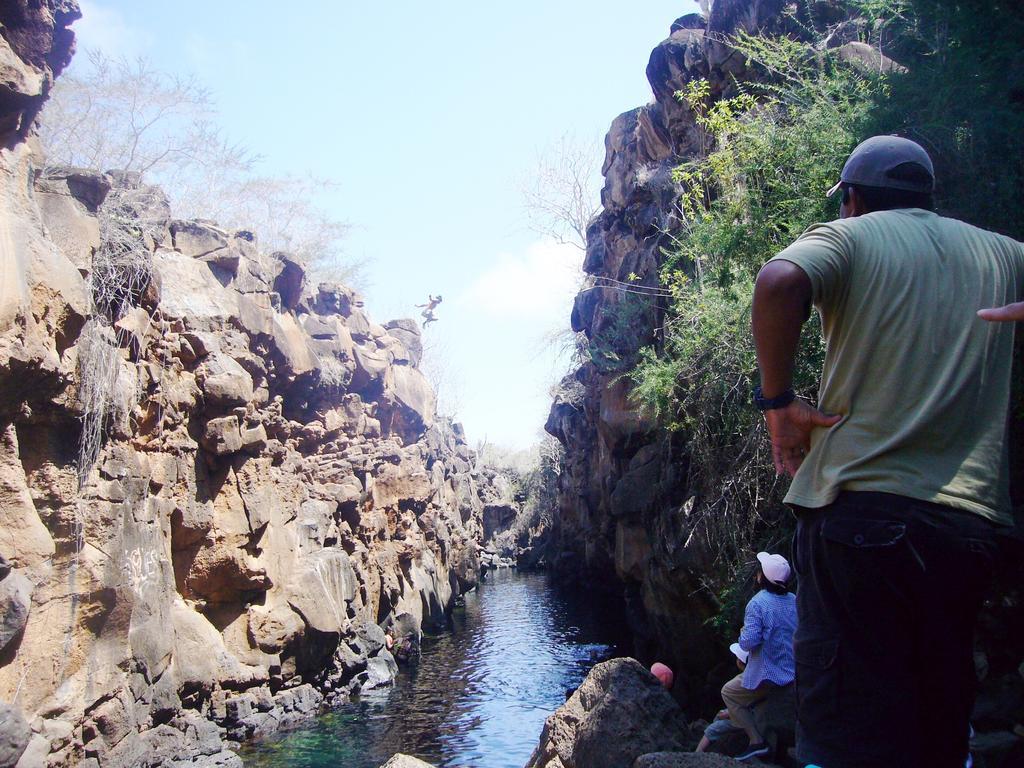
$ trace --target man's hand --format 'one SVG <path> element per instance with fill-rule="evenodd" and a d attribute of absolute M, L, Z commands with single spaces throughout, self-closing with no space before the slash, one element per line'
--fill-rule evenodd
<path fill-rule="evenodd" d="M 978 310 L 977 315 L 985 320 L 999 322 L 1003 322 L 1024 321 L 1024 302 L 1018 302 L 999 307 Z"/>
<path fill-rule="evenodd" d="M 838 423 L 842 417 L 838 415 L 829 415 L 812 407 L 804 401 L 798 398 L 785 407 L 766 411 L 765 416 L 771 440 L 774 464 L 778 474 L 795 475 L 810 447 L 810 435 L 815 427 L 831 427 Z"/>

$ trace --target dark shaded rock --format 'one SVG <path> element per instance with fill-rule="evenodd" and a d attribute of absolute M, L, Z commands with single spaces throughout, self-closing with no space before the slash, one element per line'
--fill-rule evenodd
<path fill-rule="evenodd" d="M 716 754 L 703 754 L 672 752 L 658 752 L 640 756 L 634 762 L 632 768 L 732 768 L 751 764 L 737 761 L 731 758 Z"/>
<path fill-rule="evenodd" d="M 4 703 L 0 703 L 0 768 L 13 768 L 18 762 L 27 747 L 32 734 L 31 729 L 23 717 L 19 709 Z"/>
<path fill-rule="evenodd" d="M 23 631 L 28 620 L 31 605 L 32 583 L 23 575 L 17 571 L 13 571 L 0 582 L 0 649 L 4 648 Z"/>
<path fill-rule="evenodd" d="M 294 309 L 300 301 L 305 285 L 305 267 L 297 257 L 281 252 L 277 252 L 272 255 L 281 265 L 281 271 L 275 279 L 273 285 L 273 290 L 280 295 L 282 307 L 286 309 Z"/>
<path fill-rule="evenodd" d="M 234 416 L 228 416 L 212 419 L 207 422 L 203 435 L 202 444 L 207 450 L 216 455 L 224 455 L 234 453 L 242 449 L 243 443 L 238 418 Z"/>
<path fill-rule="evenodd" d="M 82 15 L 76 0 L 14 0 L 0 5 L 0 145 L 10 145 L 25 137 L 46 100 L 55 78 L 69 63 L 74 49 L 74 34 L 69 26 Z"/>
<path fill-rule="evenodd" d="M 580 292 L 575 298 L 571 316 L 571 327 L 574 332 L 585 332 L 590 337 L 594 322 L 595 314 L 600 306 L 606 299 L 606 289 L 601 287 L 593 287 Z"/>
<path fill-rule="evenodd" d="M 336 283 L 321 283 L 312 304 L 312 309 L 319 314 L 330 315 L 340 315 L 348 318 L 356 304 L 355 294 L 351 289 Z"/>
<path fill-rule="evenodd" d="M 634 659 L 618 658 L 596 665 L 567 702 L 546 720 L 539 744 L 527 764 L 527 768 L 619 768 L 632 765 L 636 758 L 654 752 L 691 750 L 693 741 L 681 710 L 671 696 L 645 667 Z"/>
<path fill-rule="evenodd" d="M 683 16 L 675 20 L 670 27 L 670 34 L 682 30 L 703 30 L 706 26 L 706 19 L 699 13 L 691 13 Z"/>
<path fill-rule="evenodd" d="M 658 494 L 658 487 L 661 470 L 660 445 L 649 445 L 643 447 L 630 462 L 628 471 L 620 478 L 610 496 L 610 513 L 618 517 L 640 514 L 652 505 Z"/>
<path fill-rule="evenodd" d="M 511 504 L 503 503 L 485 504 L 483 511 L 484 542 L 488 541 L 496 534 L 506 529 L 515 519 L 519 509 Z"/>
<path fill-rule="evenodd" d="M 67 194 L 82 205 L 90 213 L 96 213 L 112 188 L 112 178 L 106 174 L 95 170 L 62 166 L 47 166 L 38 176 L 35 183 L 36 190 L 56 194 Z"/>

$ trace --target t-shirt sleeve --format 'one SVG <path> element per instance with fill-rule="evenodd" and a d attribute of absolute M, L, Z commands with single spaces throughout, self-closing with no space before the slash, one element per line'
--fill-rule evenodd
<path fill-rule="evenodd" d="M 817 306 L 832 305 L 841 293 L 850 276 L 852 246 L 849 234 L 835 224 L 828 223 L 811 226 L 802 236 L 772 259 L 789 261 L 806 273 L 812 284 L 812 301 Z"/>

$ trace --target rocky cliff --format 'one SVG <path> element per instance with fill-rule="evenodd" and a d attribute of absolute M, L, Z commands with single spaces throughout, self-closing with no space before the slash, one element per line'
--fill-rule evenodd
<path fill-rule="evenodd" d="M 396 671 L 395 657 L 413 654 L 423 626 L 440 625 L 454 600 L 477 581 L 485 504 L 499 506 L 506 493 L 478 469 L 460 428 L 435 417 L 433 392 L 418 368 L 422 352 L 419 327 L 411 319 L 375 324 L 355 292 L 339 285 L 310 286 L 301 264 L 283 253 L 263 254 L 255 233 L 223 230 L 211 222 L 175 220 L 162 193 L 129 175 L 47 166 L 32 141 L 23 141 L 53 78 L 71 55 L 70 21 L 79 15 L 74 0 L 0 4 L 0 120 L 5 146 L 0 153 L 0 467 L 0 690 L 12 753 L 0 753 L 0 764 L 31 766 L 239 765 L 222 742 L 268 731 L 359 690 L 388 682 Z"/>
<path fill-rule="evenodd" d="M 744 84 L 762 77 L 728 41 L 738 33 L 802 36 L 832 30 L 824 45 L 838 49 L 841 57 L 857 61 L 875 50 L 857 40 L 864 25 L 847 19 L 842 2 L 788 3 L 777 0 L 718 0 L 705 4 L 704 13 L 684 16 L 672 23 L 669 36 L 652 50 L 646 72 L 653 94 L 653 102 L 615 117 L 606 138 L 601 211 L 588 229 L 584 269 L 589 279 L 575 301 L 570 324 L 586 337 L 590 359 L 563 379 L 545 428 L 565 445 L 565 467 L 559 479 L 559 501 L 549 556 L 561 574 L 603 581 L 625 591 L 641 657 L 665 661 L 678 670 L 676 695 L 683 700 L 700 692 L 716 692 L 714 668 L 723 661 L 721 640 L 706 624 L 720 609 L 714 576 L 720 565 L 703 527 L 706 516 L 689 515 L 698 499 L 688 480 L 689 451 L 686 432 L 661 430 L 632 401 L 629 375 L 641 347 L 660 344 L 667 300 L 658 280 L 665 253 L 685 230 L 678 205 L 682 189 L 671 172 L 686 161 L 703 157 L 712 145 L 689 106 L 675 95 L 693 81 L 706 80 L 709 101 L 735 96 Z M 691 699 L 692 715 L 702 707 Z"/>
<path fill-rule="evenodd" d="M 716 608 L 702 582 L 715 557 L 688 521 L 687 454 L 684 434 L 660 432 L 630 400 L 630 380 L 621 374 L 633 365 L 640 347 L 656 342 L 665 307 L 657 292 L 663 253 L 681 229 L 677 203 L 681 190 L 671 171 L 687 159 L 701 155 L 708 143 L 689 108 L 674 95 L 694 79 L 708 80 L 712 99 L 731 95 L 742 80 L 752 76 L 743 57 L 727 45 L 727 37 L 738 30 L 778 32 L 795 23 L 781 2 L 745 2 L 721 0 L 710 5 L 706 16 L 691 14 L 673 22 L 669 37 L 653 50 L 646 70 L 654 101 L 616 117 L 607 135 L 601 211 L 588 230 L 584 266 L 589 284 L 577 295 L 571 317 L 572 329 L 587 336 L 591 358 L 563 380 L 545 428 L 566 446 L 565 467 L 559 479 L 559 504 L 548 554 L 563 575 L 592 574 L 625 589 L 640 654 L 655 654 L 684 674 L 678 677 L 677 695 L 685 700 L 688 688 L 699 690 L 720 656 L 720 644 L 703 625 Z"/>

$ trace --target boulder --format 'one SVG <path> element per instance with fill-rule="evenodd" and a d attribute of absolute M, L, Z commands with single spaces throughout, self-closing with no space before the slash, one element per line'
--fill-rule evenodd
<path fill-rule="evenodd" d="M 35 191 L 43 221 L 51 237 L 71 262 L 81 270 L 91 270 L 93 252 L 100 246 L 100 228 L 96 213 L 111 188 L 110 177 L 100 172 L 83 169 L 60 167 L 47 167 L 35 180 Z"/>
<path fill-rule="evenodd" d="M 221 285 L 205 263 L 172 250 L 160 248 L 153 254 L 153 267 L 161 280 L 160 311 L 166 318 L 180 320 L 187 329 L 195 331 L 220 331 L 227 328 L 232 319 L 239 317 L 239 295 Z"/>
<path fill-rule="evenodd" d="M 252 376 L 236 361 L 224 353 L 215 352 L 206 358 L 196 371 L 197 382 L 202 390 L 205 400 L 211 405 L 227 409 L 238 406 L 244 406 L 253 400 L 254 393 Z"/>
<path fill-rule="evenodd" d="M 304 627 L 302 619 L 288 605 L 279 605 L 274 607 L 254 606 L 249 607 L 249 619 L 248 626 L 251 639 L 263 652 L 276 653 L 284 649 L 295 639 L 301 636 Z"/>
<path fill-rule="evenodd" d="M 302 262 L 295 256 L 282 252 L 274 252 L 273 257 L 279 265 L 280 270 L 273 284 L 273 290 L 280 296 L 282 308 L 288 310 L 295 309 L 301 299 L 305 285 L 306 269 Z"/>
<path fill-rule="evenodd" d="M 31 729 L 23 717 L 19 709 L 5 703 L 0 703 L 0 768 L 12 768 L 17 765 L 27 747 L 32 736 Z"/>
<path fill-rule="evenodd" d="M 836 53 L 841 60 L 866 73 L 890 73 L 894 71 L 906 71 L 904 68 L 890 59 L 873 46 L 863 42 L 855 40 L 844 44 L 838 47 Z"/>
<path fill-rule="evenodd" d="M 207 260 L 218 252 L 228 253 L 230 234 L 209 222 L 192 220 L 188 221 L 175 220 L 170 223 L 170 230 L 174 249 L 187 256 Z M 237 268 L 238 259 L 236 253 L 233 265 Z"/>
<path fill-rule="evenodd" d="M 303 559 L 297 567 L 285 589 L 289 605 L 300 615 L 311 628 L 323 633 L 342 634 L 349 624 L 349 605 L 356 595 L 357 583 L 351 561 L 345 551 L 331 550 L 320 550 Z"/>
<path fill-rule="evenodd" d="M 694 742 L 682 712 L 672 697 L 649 671 L 635 659 L 617 658 L 597 665 L 563 706 L 546 719 L 539 744 L 527 764 L 527 768 L 620 768 L 631 765 L 640 756 L 655 752 L 692 750 Z"/>
<path fill-rule="evenodd" d="M 317 292 L 312 302 L 312 310 L 320 314 L 331 315 L 337 315 L 348 318 L 357 302 L 356 296 L 352 290 L 338 283 L 326 282 L 319 284 Z"/>
<path fill-rule="evenodd" d="M 7 554 L 11 564 L 17 567 L 28 567 L 42 563 L 52 557 L 55 551 L 55 545 L 50 533 L 41 520 L 37 511 L 27 484 L 24 468 L 19 460 L 19 443 L 15 426 L 11 423 L 0 434 L 0 509 L 4 510 L 0 518 L 0 550 Z"/>
<path fill-rule="evenodd" d="M 31 604 L 32 584 L 23 574 L 14 571 L 0 582 L 0 649 L 4 648 L 23 631 L 28 621 Z"/>
<path fill-rule="evenodd" d="M 215 455 L 224 455 L 234 453 L 242 449 L 243 443 L 241 431 L 237 416 L 228 416 L 211 419 L 208 421 L 205 427 L 202 440 L 203 447 Z"/>
<path fill-rule="evenodd" d="M 391 430 L 402 437 L 406 443 L 414 443 L 433 422 L 435 414 L 436 400 L 435 395 L 427 379 L 418 369 L 406 366 L 396 366 L 392 369 L 393 379 L 392 387 L 386 395 L 390 395 L 394 406 L 392 414 Z"/>
<path fill-rule="evenodd" d="M 728 757 L 716 754 L 706 753 L 700 754 L 676 752 L 657 752 L 643 755 L 637 758 L 631 768 L 734 768 L 751 764 L 748 762 L 740 762 Z"/>
<path fill-rule="evenodd" d="M 352 388 L 357 392 L 364 394 L 373 394 L 375 385 L 379 389 L 385 373 L 389 365 L 390 361 L 387 351 L 379 348 L 372 344 L 361 344 L 354 347 L 355 372 L 352 381 Z"/>
<path fill-rule="evenodd" d="M 415 757 L 401 753 L 397 753 L 379 768 L 435 768 L 432 764 L 427 763 Z"/>
<path fill-rule="evenodd" d="M 388 321 L 384 326 L 390 336 L 397 340 L 401 346 L 395 351 L 395 363 L 406 364 L 418 367 L 423 358 L 423 347 L 420 327 L 413 319 L 405 318 Z"/>

